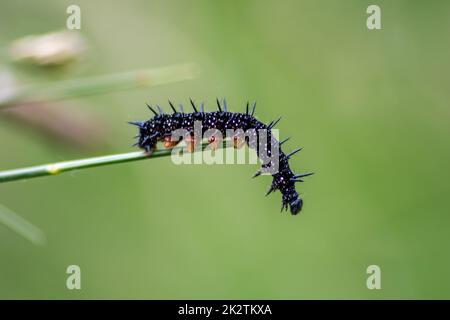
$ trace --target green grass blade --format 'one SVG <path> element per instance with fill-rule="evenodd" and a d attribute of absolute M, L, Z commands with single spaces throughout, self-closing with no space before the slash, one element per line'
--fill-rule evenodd
<path fill-rule="evenodd" d="M 59 162 L 23 168 L 4 171 L 0 171 L 0 183 L 44 176 L 56 175 L 62 173 L 70 171 L 115 164 L 154 158 L 169 156 L 174 152 L 179 152 L 185 149 L 182 147 L 177 147 L 173 149 L 168 149 L 156 150 L 151 154 L 141 151 L 111 155 L 75 160 Z M 208 144 L 206 143 L 202 145 L 202 151 Z"/>
<path fill-rule="evenodd" d="M 0 223 L 3 224 L 35 245 L 41 245 L 45 244 L 46 238 L 44 233 L 40 229 L 11 210 L 0 204 Z"/>
<path fill-rule="evenodd" d="M 150 69 L 144 69 L 119 73 L 56 82 L 48 84 L 27 86 L 15 88 L 15 93 L 0 101 L 0 108 L 9 107 L 15 104 L 19 103 L 28 102 L 27 103 L 59 100 L 123 90 L 127 90 L 137 88 L 144 88 L 193 79 L 196 75 L 196 69 L 194 64 L 183 64 L 165 67 Z"/>

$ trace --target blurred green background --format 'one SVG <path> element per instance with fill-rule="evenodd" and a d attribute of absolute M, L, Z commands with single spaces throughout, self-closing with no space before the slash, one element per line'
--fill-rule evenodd
<path fill-rule="evenodd" d="M 317 174 L 298 187 L 305 201 L 301 215 L 279 214 L 281 194 L 264 197 L 271 178 L 250 179 L 258 166 L 176 166 L 167 158 L 111 166 L 0 185 L 0 202 L 44 231 L 47 239 L 44 246 L 36 246 L 0 224 L 0 298 L 124 298 L 175 299 L 220 298 L 269 299 L 450 298 L 450 241 L 449 168 L 450 2 L 446 1 L 207 1 L 75 1 L 81 8 L 82 33 L 90 48 L 84 60 L 63 71 L 26 70 L 19 66 L 9 66 L 25 84 L 191 62 L 197 63 L 201 72 L 195 80 L 155 87 L 67 100 L 66 111 L 85 112 L 106 134 L 106 142 L 88 150 L 62 144 L 11 121 L 0 113 L 0 170 L 63 160 L 132 151 L 132 138 L 137 131 L 125 121 L 150 118 L 145 101 L 167 106 L 167 99 L 187 103 L 189 96 L 214 108 L 214 98 L 226 96 L 233 111 L 242 111 L 247 100 L 258 99 L 257 117 L 266 122 L 284 116 L 278 127 L 282 138 L 292 136 L 287 149 L 303 146 L 304 150 L 291 161 L 294 171 L 313 171 Z M 7 47 L 18 37 L 65 29 L 67 7 L 74 1 L 0 1 L 0 41 L 3 67 L 9 65 Z M 373 263 L 382 267 L 381 291 L 366 289 L 366 268 Z M 73 263 L 82 267 L 81 290 L 66 290 L 66 268 Z M 368 4 L 381 6 L 382 30 L 369 31 L 366 26 Z"/>

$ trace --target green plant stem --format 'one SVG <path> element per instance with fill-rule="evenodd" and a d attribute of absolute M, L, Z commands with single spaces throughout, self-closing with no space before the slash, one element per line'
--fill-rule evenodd
<path fill-rule="evenodd" d="M 0 101 L 0 108 L 10 107 L 15 104 L 26 102 L 28 103 L 66 99 L 115 91 L 131 89 L 141 87 L 148 87 L 187 80 L 194 78 L 196 74 L 195 65 L 191 64 L 183 64 L 151 69 L 145 69 L 120 73 L 61 81 L 54 83 L 27 86 L 14 88 L 13 93 L 6 98 Z"/>
<path fill-rule="evenodd" d="M 35 245 L 45 245 L 46 237 L 43 231 L 13 211 L 6 207 L 0 204 L 0 223 L 6 226 L 29 241 Z"/>
<path fill-rule="evenodd" d="M 60 162 L 53 163 L 5 171 L 0 171 L 0 183 L 52 175 L 56 175 L 64 172 L 101 166 L 128 162 L 162 157 L 171 155 L 173 151 L 177 153 L 186 150 L 182 147 L 177 147 L 173 149 L 168 149 L 156 150 L 150 154 L 143 151 L 134 152 L 111 155 Z M 201 152 L 209 144 L 205 143 L 201 145 Z"/>

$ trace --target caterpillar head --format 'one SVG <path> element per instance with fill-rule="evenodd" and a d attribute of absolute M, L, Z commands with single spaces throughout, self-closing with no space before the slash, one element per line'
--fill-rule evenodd
<path fill-rule="evenodd" d="M 289 203 L 291 214 L 294 215 L 298 214 L 301 210 L 302 209 L 303 201 L 301 198 L 298 198 L 294 199 Z"/>

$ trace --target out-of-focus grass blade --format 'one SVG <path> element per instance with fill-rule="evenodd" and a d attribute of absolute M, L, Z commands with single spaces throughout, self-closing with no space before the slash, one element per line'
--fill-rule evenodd
<path fill-rule="evenodd" d="M 32 224 L 11 210 L 0 204 L 0 223 L 3 224 L 35 245 L 44 245 L 46 241 L 46 237 L 42 230 Z"/>
<path fill-rule="evenodd" d="M 53 83 L 12 88 L 10 94 L 0 100 L 0 108 L 9 107 L 20 102 L 36 102 L 60 100 L 115 91 L 132 89 L 142 87 L 144 88 L 187 80 L 193 79 L 196 75 L 196 68 L 194 64 L 182 64 L 158 68 L 138 70 L 92 77 L 60 81 Z"/>

